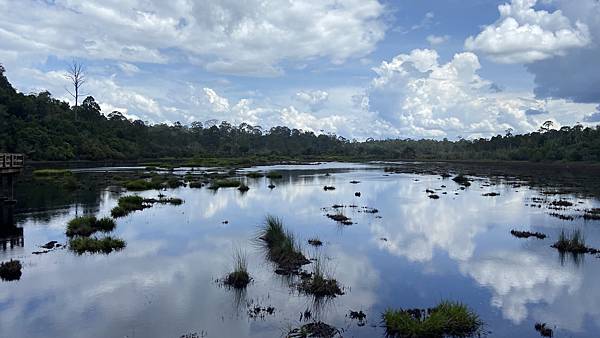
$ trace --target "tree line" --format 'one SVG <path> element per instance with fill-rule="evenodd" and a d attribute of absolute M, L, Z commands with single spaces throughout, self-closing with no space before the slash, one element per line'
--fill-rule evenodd
<path fill-rule="evenodd" d="M 382 159 L 497 160 L 546 161 L 600 161 L 600 125 L 592 128 L 579 125 L 552 130 L 552 123 L 545 123 L 537 132 L 513 136 L 510 130 L 504 135 L 471 140 L 461 139 L 456 141 L 423 139 L 419 140 L 406 139 L 368 140 L 360 142 L 331 134 L 321 134 L 280 126 L 274 127 L 267 130 L 244 123 L 236 126 L 224 121 L 219 124 L 203 125 L 200 121 L 185 125 L 178 122 L 170 125 L 164 123 L 151 125 L 139 120 L 130 120 L 117 111 L 104 115 L 93 97 L 88 96 L 79 105 L 72 107 L 66 102 L 54 99 L 48 91 L 35 94 L 23 94 L 14 89 L 4 74 L 5 70 L 0 64 L 0 152 L 25 153 L 30 160 L 131 160 L 171 157 L 181 158 L 204 157 L 274 157 L 311 158 L 344 157 L 358 159 Z"/>

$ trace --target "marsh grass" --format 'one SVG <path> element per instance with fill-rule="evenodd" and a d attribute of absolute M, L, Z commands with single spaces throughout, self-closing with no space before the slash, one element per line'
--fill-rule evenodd
<path fill-rule="evenodd" d="M 328 297 L 332 298 L 344 294 L 337 281 L 333 277 L 331 270 L 326 265 L 321 257 L 319 257 L 312 263 L 312 273 L 303 275 L 298 288 L 301 292 L 311 295 L 318 298 L 323 297 Z"/>
<path fill-rule="evenodd" d="M 251 189 L 245 184 L 243 182 L 238 188 L 239 191 L 242 192 L 246 192 Z"/>
<path fill-rule="evenodd" d="M 19 280 L 22 274 L 21 269 L 22 269 L 22 265 L 20 261 L 11 259 L 10 261 L 0 263 L 0 279 L 6 281 L 10 281 Z"/>
<path fill-rule="evenodd" d="M 241 186 L 241 182 L 237 180 L 229 179 L 218 179 L 213 181 L 209 187 L 209 189 L 218 190 L 216 189 L 223 188 L 233 188 Z"/>
<path fill-rule="evenodd" d="M 229 273 L 223 282 L 226 285 L 238 289 L 242 289 L 246 287 L 250 282 L 251 278 L 248 272 L 248 267 L 247 254 L 240 249 L 235 249 L 233 255 L 234 261 L 234 265 L 233 272 Z"/>
<path fill-rule="evenodd" d="M 266 174 L 266 177 L 270 179 L 282 179 L 283 177 L 284 176 L 280 173 L 276 172 L 270 172 Z"/>
<path fill-rule="evenodd" d="M 126 242 L 122 239 L 109 236 L 101 238 L 77 237 L 69 240 L 69 248 L 73 251 L 80 255 L 86 253 L 103 253 L 107 254 L 113 251 L 117 251 L 121 250 L 126 247 Z"/>
<path fill-rule="evenodd" d="M 260 172 L 250 172 L 246 174 L 246 177 L 253 178 L 260 178 L 264 176 L 264 174 Z"/>
<path fill-rule="evenodd" d="M 458 175 L 452 179 L 456 183 L 465 187 L 469 187 L 471 184 L 469 179 L 465 176 L 461 174 Z"/>
<path fill-rule="evenodd" d="M 294 235 L 291 231 L 286 230 L 282 222 L 279 218 L 270 215 L 267 216 L 258 238 L 265 246 L 268 259 L 277 264 L 278 268 L 277 272 L 284 274 L 290 274 L 297 273 L 301 266 L 311 262 L 306 258 L 302 252 L 300 244 L 296 240 Z"/>
<path fill-rule="evenodd" d="M 386 332 L 389 337 L 422 337 L 441 338 L 446 336 L 461 337 L 471 337 L 479 333 L 483 325 L 482 319 L 465 305 L 457 302 L 442 301 L 440 304 L 433 308 L 424 310 L 420 309 L 402 310 L 388 310 L 383 313 L 383 322 L 386 328 Z"/>
<path fill-rule="evenodd" d="M 82 216 L 73 219 L 67 223 L 66 235 L 69 237 L 80 236 L 87 237 L 99 231 L 105 232 L 109 232 L 113 230 L 116 226 L 116 222 L 111 218 L 106 217 L 104 218 L 98 219 L 94 216 Z"/>
<path fill-rule="evenodd" d="M 568 252 L 578 254 L 583 253 L 587 253 L 595 250 L 587 247 L 585 243 L 585 238 L 580 230 L 575 230 L 568 234 L 562 229 L 558 240 L 551 246 L 562 252 Z"/>
<path fill-rule="evenodd" d="M 159 199 L 151 198 L 144 198 L 140 196 L 134 195 L 129 195 L 118 198 L 118 205 L 114 207 L 111 211 L 111 216 L 116 218 L 125 216 L 132 212 L 149 208 L 155 203 L 164 204 L 180 205 L 184 202 L 182 199 L 173 197 L 167 198 L 163 197 L 163 195 L 159 195 Z"/>

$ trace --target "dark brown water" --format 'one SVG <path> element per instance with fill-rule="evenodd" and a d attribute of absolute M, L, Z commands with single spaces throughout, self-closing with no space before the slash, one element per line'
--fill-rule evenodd
<path fill-rule="evenodd" d="M 125 250 L 107 255 L 76 255 L 64 248 L 35 256 L 41 245 L 53 239 L 66 244 L 65 225 L 78 212 L 107 216 L 121 194 L 115 187 L 87 190 L 67 196 L 58 188 L 36 188 L 33 183 L 23 184 L 19 193 L 20 210 L 37 210 L 18 215 L 18 226 L 23 228 L 23 244 L 0 250 L 0 260 L 20 259 L 24 265 L 20 281 L 0 282 L 0 337 L 174 337 L 194 333 L 208 337 L 278 337 L 303 324 L 301 313 L 310 309 L 312 317 L 339 328 L 344 337 L 384 337 L 380 314 L 387 308 L 429 307 L 444 299 L 464 302 L 481 316 L 491 337 L 539 337 L 533 325 L 542 321 L 555 329 L 555 337 L 596 337 L 600 324 L 600 257 L 561 257 L 551 246 L 562 229 L 581 229 L 589 246 L 600 247 L 600 221 L 566 221 L 550 216 L 546 203 L 540 208 L 531 206 L 534 196 L 549 200 L 567 199 L 575 205 L 559 213 L 578 215 L 578 210 L 599 206 L 596 199 L 572 195 L 542 195 L 539 190 L 507 181 L 478 177 L 465 191 L 458 184 L 435 174 L 387 174 L 380 165 L 329 164 L 315 166 L 264 167 L 259 170 L 279 170 L 285 178 L 273 181 L 277 188 L 269 190 L 270 179 L 246 179 L 250 189 L 245 195 L 234 189 L 193 189 L 185 187 L 164 191 L 164 195 L 180 197 L 186 201 L 182 206 L 158 205 L 117 220 L 116 234 L 128 242 Z M 345 295 L 319 303 L 290 287 L 290 280 L 276 274 L 254 239 L 267 214 L 278 216 L 303 244 L 307 256 L 325 259 L 329 270 L 345 288 Z M 215 281 L 231 270 L 235 248 L 246 250 L 253 282 L 243 294 L 223 287 Z M 356 224 L 342 227 L 324 216 L 334 204 L 359 206 L 343 210 Z M 549 235 L 545 240 L 514 238 L 510 229 L 538 231 Z M 247 312 L 255 305 L 275 307 L 275 313 L 254 319 Z M 350 310 L 363 310 L 367 315 L 367 325 L 360 327 L 347 316 Z M 305 241 L 317 235 L 325 244 L 319 249 L 309 246 Z M 441 199 L 431 200 L 424 190 L 432 188 Z M 361 206 L 379 209 L 377 214 L 361 212 Z M 147 191 L 140 195 L 156 198 L 158 191 Z M 487 192 L 498 192 L 501 196 L 483 197 Z M 337 187 L 332 191 L 323 191 L 325 185 Z"/>

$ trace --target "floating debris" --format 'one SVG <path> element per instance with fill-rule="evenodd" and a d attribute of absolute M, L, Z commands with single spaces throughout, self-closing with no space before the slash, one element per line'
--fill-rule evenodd
<path fill-rule="evenodd" d="M 350 181 L 349 183 L 354 184 L 359 184 L 360 182 L 361 181 L 352 180 L 354 181 Z"/>

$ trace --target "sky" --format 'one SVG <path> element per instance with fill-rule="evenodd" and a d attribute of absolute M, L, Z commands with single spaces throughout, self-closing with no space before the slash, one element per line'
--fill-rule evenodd
<path fill-rule="evenodd" d="M 535 132 L 544 121 L 553 121 L 556 127 L 579 123 L 590 126 L 600 123 L 600 0 L 171 0 L 0 0 L 0 59 L 12 84 L 23 93 L 48 91 L 55 97 L 73 103 L 65 73 L 73 59 L 85 66 L 87 81 L 81 91 L 95 98 L 105 115 L 118 110 L 128 117 L 152 123 L 179 123 L 226 121 L 238 125 L 242 122 L 267 128 L 280 125 L 321 133 L 334 133 L 349 139 L 422 138 L 448 139 L 490 137 L 511 130 L 515 133 Z"/>

